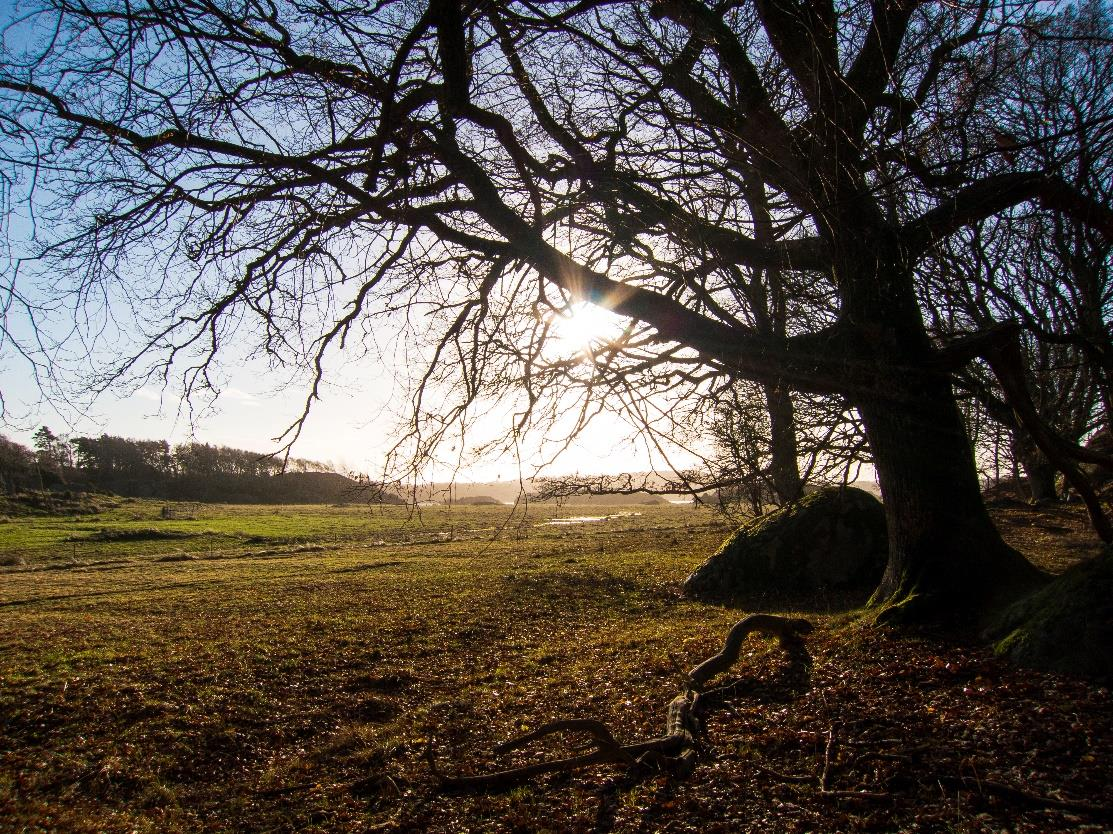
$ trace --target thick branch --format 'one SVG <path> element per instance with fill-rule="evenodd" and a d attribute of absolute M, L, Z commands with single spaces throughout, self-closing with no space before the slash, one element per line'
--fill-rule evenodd
<path fill-rule="evenodd" d="M 956 371 L 974 359 L 984 356 L 989 351 L 1016 339 L 1021 329 L 1018 322 L 1010 320 L 995 324 L 980 331 L 953 339 L 936 350 L 934 363 L 939 370 Z"/>
<path fill-rule="evenodd" d="M 673 234 L 684 237 L 694 244 L 711 249 L 727 263 L 759 268 L 826 271 L 831 269 L 832 261 L 823 241 L 815 237 L 798 238 L 764 243 L 687 211 L 675 203 L 661 198 L 619 177 L 610 187 L 636 207 L 642 220 L 663 225 Z"/>
<path fill-rule="evenodd" d="M 891 107 L 894 102 L 900 110 L 912 110 L 915 105 L 906 99 L 886 102 L 883 96 L 893 77 L 893 69 L 913 11 L 917 4 L 911 0 L 895 3 L 884 0 L 872 0 L 871 5 L 872 21 L 863 46 L 854 62 L 846 74 L 846 82 L 854 94 L 847 98 L 847 104 L 856 111 L 852 135 L 857 136 L 864 127 L 869 116 L 877 106 L 886 103 Z"/>
<path fill-rule="evenodd" d="M 1022 203 L 1035 201 L 1047 209 L 1061 213 L 1098 230 L 1109 239 L 1113 241 L 1113 210 L 1088 196 L 1059 178 L 1035 172 L 997 174 L 972 183 L 946 199 L 938 206 L 905 226 L 901 235 L 912 258 L 921 255 L 937 242 L 964 228 Z"/>
<path fill-rule="evenodd" d="M 578 299 L 587 301 L 654 327 L 661 341 L 677 342 L 695 350 L 739 376 L 808 391 L 824 393 L 872 392 L 874 396 L 886 390 L 886 384 L 869 367 L 849 367 L 841 358 L 837 329 L 783 341 L 759 335 L 753 330 L 730 326 L 693 311 L 679 301 L 641 287 L 616 281 L 587 267 L 550 245 L 540 233 L 504 202 L 499 191 L 483 169 L 456 145 L 454 138 L 442 132 L 435 147 L 443 162 L 465 183 L 475 198 L 477 209 L 483 219 L 508 240 L 513 241 L 516 252 L 546 278 Z"/>
<path fill-rule="evenodd" d="M 668 18 L 707 42 L 732 77 L 737 89 L 738 100 L 728 107 L 695 78 L 686 64 L 671 64 L 661 67 L 663 78 L 673 90 L 685 99 L 699 118 L 754 150 L 754 162 L 771 183 L 792 196 L 800 205 L 814 207 L 813 195 L 808 188 L 809 174 L 808 160 L 797 152 L 792 133 L 783 119 L 769 104 L 768 92 L 746 49 L 723 19 L 702 4 L 691 0 L 659 0 L 652 5 L 651 14 L 659 18 Z"/>
<path fill-rule="evenodd" d="M 831 6 L 819 0 L 806 0 L 800 3 L 793 0 L 756 0 L 755 4 L 769 38 L 781 59 L 795 78 L 814 114 L 829 118 L 839 110 L 835 90 L 839 80 L 839 62 L 835 37 L 836 24 Z"/>

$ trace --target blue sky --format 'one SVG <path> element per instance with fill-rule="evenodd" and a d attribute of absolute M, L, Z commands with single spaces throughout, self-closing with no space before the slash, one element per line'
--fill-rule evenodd
<path fill-rule="evenodd" d="M 303 386 L 285 384 L 286 375 L 271 372 L 262 362 L 240 361 L 226 358 L 222 394 L 210 408 L 200 402 L 182 403 L 176 389 L 147 385 L 135 389 L 110 391 L 80 409 L 64 403 L 55 393 L 38 389 L 28 364 L 13 351 L 11 343 L 0 344 L 0 388 L 6 402 L 0 432 L 27 444 L 38 425 L 49 425 L 55 433 L 75 436 L 105 433 L 128 437 L 166 439 L 173 443 L 194 440 L 266 452 L 275 450 L 278 438 L 299 414 L 306 394 Z M 406 401 L 393 382 L 391 370 L 365 360 L 362 364 L 352 361 L 331 371 L 293 452 L 296 456 L 333 463 L 338 469 L 377 473 L 393 438 L 390 429 L 402 418 Z M 652 460 L 639 443 L 625 442 L 630 430 L 616 418 L 604 415 L 587 435 L 563 454 L 549 472 L 617 472 L 650 468 Z M 518 464 L 513 458 L 466 467 L 460 475 L 477 480 L 518 477 Z M 505 418 L 476 425 L 476 439 L 496 437 L 509 429 Z M 0 21 L 7 23 L 31 5 L 0 0 Z M 13 314 L 5 324 L 18 336 L 27 337 L 30 329 Z M 5 45 L 18 51 L 25 27 L 7 31 Z M 538 436 L 520 452 L 529 463 L 538 460 L 536 447 L 544 440 Z M 27 225 L 14 214 L 7 225 L 14 238 L 27 231 Z M 66 329 L 68 321 L 63 315 L 44 327 Z M 22 292 L 32 292 L 28 275 L 18 284 Z M 450 471 L 443 465 L 432 475 L 443 479 Z M 105 363 L 100 355 L 93 357 L 93 365 Z M 106 349 L 114 347 L 110 335 Z M 522 474 L 532 475 L 529 465 Z M 687 457 L 678 463 L 691 465 Z"/>
<path fill-rule="evenodd" d="M 296 417 L 305 398 L 302 390 L 281 389 L 281 379 L 257 363 L 233 363 L 222 394 L 212 408 L 195 411 L 172 390 L 150 385 L 131 391 L 113 391 L 97 399 L 88 409 L 69 407 L 56 394 L 38 389 L 31 368 L 8 344 L 0 344 L 0 388 L 5 398 L 5 413 L 0 421 L 1 432 L 27 444 L 38 425 L 47 424 L 58 433 L 74 435 L 108 433 L 124 436 L 167 439 L 174 443 L 191 439 L 270 452 L 276 445 L 275 440 Z M 294 453 L 300 456 L 330 462 L 342 469 L 375 471 L 387 446 L 382 427 L 384 406 L 393 393 L 381 369 L 360 369 L 359 382 L 341 377 L 326 387 Z M 0 0 L 0 20 L 5 26 L 29 5 Z M 28 337 L 30 330 L 14 311 L 5 323 L 18 336 Z M 23 29 L 6 31 L 6 46 L 19 50 Z M 8 229 L 14 237 L 27 233 L 27 225 L 16 216 Z M 26 278 L 19 284 L 21 291 L 30 292 Z M 65 319 L 58 319 L 53 327 L 65 327 Z"/>

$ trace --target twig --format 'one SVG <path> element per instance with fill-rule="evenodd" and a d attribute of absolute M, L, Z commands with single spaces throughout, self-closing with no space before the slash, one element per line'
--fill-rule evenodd
<path fill-rule="evenodd" d="M 892 800 L 892 795 L 887 792 L 879 792 L 848 790 L 828 790 L 819 792 L 822 798 L 841 800 L 878 801 Z"/>
<path fill-rule="evenodd" d="M 882 745 L 896 745 L 901 743 L 902 739 L 892 738 L 885 738 L 876 740 L 864 739 L 858 740 L 852 739 L 848 739 L 843 742 L 844 746 L 859 747 L 866 747 Z"/>
<path fill-rule="evenodd" d="M 856 764 L 873 759 L 911 763 L 913 759 L 912 755 L 881 752 L 875 751 L 867 751 L 855 756 L 850 760 L 850 764 Z"/>
<path fill-rule="evenodd" d="M 819 778 L 819 786 L 821 793 L 825 794 L 829 793 L 829 782 L 837 749 L 837 725 L 832 724 L 829 730 L 827 744 L 825 750 L 823 770 Z"/>
<path fill-rule="evenodd" d="M 1036 794 L 1019 788 L 995 781 L 965 777 L 938 776 L 937 780 L 941 787 L 962 790 L 966 790 L 984 795 L 991 794 L 1031 807 L 1046 808 L 1082 813 L 1105 819 L 1113 818 L 1113 807 L 1098 805 L 1086 802 L 1060 799 Z"/>
<path fill-rule="evenodd" d="M 789 783 L 813 783 L 815 779 L 815 775 L 801 775 L 785 774 L 759 764 L 754 764 L 753 767 L 760 772 L 773 777 L 781 781 Z"/>

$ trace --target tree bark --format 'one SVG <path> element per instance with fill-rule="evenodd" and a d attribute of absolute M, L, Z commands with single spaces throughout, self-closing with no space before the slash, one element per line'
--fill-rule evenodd
<path fill-rule="evenodd" d="M 795 415 L 791 393 L 782 386 L 765 385 L 764 390 L 770 422 L 771 442 L 770 474 L 778 505 L 786 504 L 797 500 L 803 496 L 803 483 L 799 470 Z"/>
<path fill-rule="evenodd" d="M 1030 449 L 1026 445 L 1020 447 L 1019 457 L 1026 476 L 1030 500 L 1034 503 L 1056 502 L 1060 499 L 1056 486 L 1056 480 L 1057 470 L 1044 454 L 1037 449 Z"/>
<path fill-rule="evenodd" d="M 976 623 L 989 605 L 1006 600 L 1038 583 L 1043 575 L 1018 552 L 1005 544 L 991 521 L 982 498 L 972 447 L 955 398 L 949 373 L 933 368 L 934 353 L 917 304 L 910 266 L 905 261 L 901 247 L 884 222 L 858 225 L 859 234 L 842 241 L 846 257 L 841 260 L 844 304 L 841 317 L 852 326 L 847 347 L 847 363 L 871 363 L 886 381 L 885 390 L 870 396 L 851 398 L 862 418 L 885 505 L 889 542 L 889 558 L 886 571 L 870 603 L 884 608 L 879 618 L 892 622 L 945 621 Z M 854 218 L 848 218 L 841 228 L 853 228 Z"/>
<path fill-rule="evenodd" d="M 866 402 L 858 404 L 872 451 L 885 506 L 889 541 L 889 558 L 885 574 L 871 601 L 874 605 L 893 606 L 886 619 L 975 619 L 986 605 L 1005 600 L 1037 583 L 1041 575 L 1022 555 L 1004 543 L 986 511 L 979 488 L 970 444 L 946 376 L 921 377 L 915 388 L 894 378 L 894 384 L 906 398 L 904 406 Z"/>

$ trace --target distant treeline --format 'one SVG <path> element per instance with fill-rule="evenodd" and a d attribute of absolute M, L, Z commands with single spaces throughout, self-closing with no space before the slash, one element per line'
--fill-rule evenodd
<path fill-rule="evenodd" d="M 45 425 L 34 434 L 34 450 L 0 435 L 0 485 L 8 494 L 22 490 L 57 489 L 110 492 L 126 496 L 237 503 L 332 503 L 348 500 L 379 500 L 399 504 L 401 499 L 336 472 L 326 464 L 299 458 L 283 460 L 245 450 L 200 443 L 170 445 L 167 441 L 130 439 L 106 434 L 96 437 L 68 437 L 56 435 Z"/>

